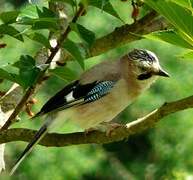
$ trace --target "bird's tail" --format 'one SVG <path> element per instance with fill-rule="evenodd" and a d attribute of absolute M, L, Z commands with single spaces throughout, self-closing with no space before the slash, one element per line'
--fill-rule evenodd
<path fill-rule="evenodd" d="M 44 124 L 34 136 L 30 143 L 27 146 L 20 156 L 17 160 L 15 164 L 10 173 L 10 176 L 13 175 L 16 170 L 21 163 L 25 158 L 32 150 L 35 145 L 42 139 L 47 132 L 48 130 L 48 128 L 52 121 L 51 117 L 49 118 L 48 118 L 46 122 Z"/>

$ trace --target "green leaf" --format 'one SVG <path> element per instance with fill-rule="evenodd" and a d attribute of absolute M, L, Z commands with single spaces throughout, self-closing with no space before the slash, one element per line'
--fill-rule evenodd
<path fill-rule="evenodd" d="M 19 84 L 21 83 L 19 79 L 19 76 L 16 74 L 10 73 L 5 70 L 1 68 L 0 69 L 0 78 L 2 79 L 6 79 L 10 81 L 15 82 Z"/>
<path fill-rule="evenodd" d="M 58 18 L 54 12 L 49 9 L 45 7 L 44 7 L 41 9 L 40 10 L 37 6 L 36 8 L 39 18 L 35 20 L 34 24 L 32 28 L 33 29 L 59 29 Z"/>
<path fill-rule="evenodd" d="M 73 80 L 78 78 L 78 77 L 77 73 L 76 73 L 70 69 L 66 67 L 57 67 L 57 68 L 49 70 L 49 72 L 50 72 L 54 75 L 64 80 L 69 82 Z"/>
<path fill-rule="evenodd" d="M 22 17 L 18 19 L 17 24 L 28 25 L 33 25 L 36 21 L 37 18 L 35 19 L 28 17 Z"/>
<path fill-rule="evenodd" d="M 9 24 L 14 23 L 16 22 L 16 18 L 17 18 L 20 12 L 18 11 L 10 11 L 8 12 L 4 12 L 0 14 L 0 18 L 5 24 Z"/>
<path fill-rule="evenodd" d="M 45 7 L 44 7 L 41 9 L 36 6 L 36 8 L 39 18 L 46 18 L 46 17 L 50 18 L 57 17 L 55 13 L 49 9 Z"/>
<path fill-rule="evenodd" d="M 193 18 L 192 13 L 193 12 L 189 11 L 181 6 L 177 5 L 177 4 L 167 0 L 146 0 L 145 2 L 151 7 L 166 18 L 178 31 L 184 35 L 186 41 L 187 41 L 191 44 L 193 44 Z"/>
<path fill-rule="evenodd" d="M 187 60 L 193 60 L 193 51 L 188 51 L 178 56 L 180 58 Z"/>
<path fill-rule="evenodd" d="M 43 35 L 39 33 L 35 33 L 37 32 L 33 33 L 32 33 L 28 35 L 27 36 L 31 39 L 35 41 L 44 45 L 45 47 L 50 48 L 51 47 L 49 42 L 48 38 L 47 38 Z"/>
<path fill-rule="evenodd" d="M 144 37 L 149 39 L 156 40 L 160 40 L 174 45 L 179 46 L 184 48 L 193 49 L 193 45 L 190 44 L 186 41 L 178 34 L 175 31 L 171 30 L 167 30 L 165 31 L 159 31 L 151 33 L 147 35 L 144 35 Z"/>
<path fill-rule="evenodd" d="M 71 5 L 72 7 L 77 6 L 76 1 L 72 0 L 49 0 L 49 2 L 61 2 L 66 3 Z"/>
<path fill-rule="evenodd" d="M 190 10 L 192 10 L 193 0 L 169 0 L 172 2 L 177 4 Z"/>
<path fill-rule="evenodd" d="M 79 24 L 71 23 L 71 25 L 70 25 L 72 30 L 74 30 L 80 37 L 83 41 L 84 43 L 85 41 L 88 46 L 89 47 L 91 47 L 95 40 L 95 35 L 94 33 L 83 26 Z"/>
<path fill-rule="evenodd" d="M 24 41 L 22 36 L 18 30 L 17 30 L 13 27 L 9 25 L 3 24 L 1 25 L 0 26 L 0 35 L 2 35 L 6 34 L 15 38 L 21 41 Z"/>
<path fill-rule="evenodd" d="M 40 19 L 35 19 L 33 25 L 32 24 L 32 29 L 36 30 L 41 29 L 45 29 L 58 30 L 59 28 L 59 26 L 58 19 L 54 18 L 38 18 Z"/>
<path fill-rule="evenodd" d="M 27 8 L 23 10 L 19 17 L 17 22 L 18 24 L 27 25 L 31 25 L 33 30 L 44 29 L 50 29 L 54 31 L 59 29 L 59 20 L 55 13 L 47 8 L 45 7 L 44 7 L 41 9 L 35 6 L 30 6 L 30 7 L 28 10 Z"/>
<path fill-rule="evenodd" d="M 76 61 L 77 59 L 77 61 L 84 70 L 84 58 L 81 53 L 80 47 L 75 43 L 72 41 L 68 39 L 63 43 L 63 48 L 67 50 L 72 56 Z"/>
<path fill-rule="evenodd" d="M 88 0 L 88 4 L 91 6 L 97 7 L 98 8 L 102 10 L 103 11 L 104 11 L 109 14 L 119 19 L 120 19 L 119 15 L 117 13 L 114 9 L 109 0 Z"/>
<path fill-rule="evenodd" d="M 19 18 L 22 17 L 37 18 L 38 18 L 38 16 L 36 6 L 31 4 L 32 5 L 27 4 L 29 5 L 23 7 L 23 9 L 21 9 L 21 11 L 19 15 Z"/>
<path fill-rule="evenodd" d="M 20 61 L 17 62 L 13 65 L 18 68 L 19 68 L 19 76 L 21 80 L 22 84 L 22 87 L 25 89 L 34 84 L 36 81 L 38 77 L 40 70 L 40 69 L 35 66 L 35 61 L 31 56 L 27 55 L 20 57 Z"/>
<path fill-rule="evenodd" d="M 45 29 L 58 30 L 59 28 L 59 19 L 52 17 L 54 18 L 35 18 L 35 19 L 27 17 L 23 17 L 19 19 L 17 23 L 19 24 L 26 25 L 31 25 L 33 30 Z"/>

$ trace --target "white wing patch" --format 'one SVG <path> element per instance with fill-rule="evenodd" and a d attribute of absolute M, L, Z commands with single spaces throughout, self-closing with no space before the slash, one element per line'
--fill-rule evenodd
<path fill-rule="evenodd" d="M 66 101 L 69 102 L 76 100 L 75 99 L 73 96 L 73 91 L 72 91 L 67 95 L 65 97 Z"/>

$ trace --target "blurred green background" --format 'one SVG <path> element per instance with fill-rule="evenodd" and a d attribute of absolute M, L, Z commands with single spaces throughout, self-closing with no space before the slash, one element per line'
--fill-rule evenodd
<path fill-rule="evenodd" d="M 32 180 L 34 179 L 49 180 L 53 179 L 58 180 L 66 179 L 71 180 L 82 179 L 86 180 L 105 179 L 118 179 L 120 180 L 133 179 L 193 179 L 193 127 L 193 112 L 192 109 L 173 114 L 161 120 L 154 128 L 140 134 L 131 137 L 123 141 L 106 145 L 84 145 L 54 148 L 49 148 L 37 146 L 30 155 L 21 165 L 13 179 L 25 179 Z M 177 58 L 184 50 L 184 49 L 164 43 L 143 39 L 118 48 L 96 57 L 92 58 L 86 60 L 86 67 L 88 68 L 103 60 L 110 59 L 116 59 L 134 48 L 143 48 L 151 50 L 157 54 L 163 67 L 172 75 L 170 79 L 161 78 L 135 102 L 119 115 L 118 119 L 124 123 L 131 121 L 148 113 L 160 106 L 165 102 L 179 99 L 193 94 L 193 62 Z M 98 38 L 114 30 L 114 28 L 124 23 L 105 13 L 93 8 L 85 16 L 81 18 L 79 22 L 95 33 Z M 0 50 L 0 64 L 3 65 L 17 61 L 22 54 L 29 54 L 34 56 L 36 51 L 42 46 L 26 38 L 24 43 L 20 42 L 10 37 L 6 36 L 0 40 L 7 43 L 7 48 Z M 36 96 L 38 102 L 32 111 L 37 112 L 41 105 L 65 85 L 66 82 L 53 75 L 40 89 Z M 7 170 L 11 168 L 13 164 L 26 145 L 24 142 L 13 142 L 7 144 L 5 153 L 6 165 Z M 131 8 L 128 4 L 114 2 L 117 12 L 126 23 L 131 23 L 132 19 L 130 18 Z M 41 121 L 29 121 L 26 113 L 22 113 L 20 122 L 13 127 L 21 127 L 36 128 L 40 127 Z M 0 2 L 0 12 L 16 8 L 22 8 L 27 5 L 20 6 L 19 2 L 9 0 Z M 62 131 L 65 132 L 71 132 L 77 130 L 68 122 Z M 72 68 L 76 68 L 77 73 L 82 73 L 79 65 L 75 62 L 71 62 L 67 65 Z M 5 82 L 0 85 L 1 90 L 7 89 L 12 84 L 9 82 Z M 75 38 L 72 32 L 71 38 Z M 1 179 L 6 179 L 3 175 Z"/>

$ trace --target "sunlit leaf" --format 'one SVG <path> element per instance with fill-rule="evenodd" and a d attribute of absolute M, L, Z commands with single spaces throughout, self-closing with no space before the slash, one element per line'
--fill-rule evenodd
<path fill-rule="evenodd" d="M 159 31 L 151 33 L 147 35 L 144 35 L 144 37 L 150 39 L 155 40 L 159 40 L 170 43 L 171 44 L 185 48 L 193 49 L 193 45 L 190 44 L 186 41 L 178 34 L 175 31 L 171 30 L 167 30 L 165 31 Z"/>
<path fill-rule="evenodd" d="M 193 0 L 169 0 L 181 6 L 191 10 L 192 9 L 193 1 Z"/>
<path fill-rule="evenodd" d="M 17 22 L 18 24 L 27 25 L 31 25 L 34 30 L 42 29 L 46 29 L 57 30 L 59 29 L 59 20 L 55 13 L 50 10 L 49 9 L 45 7 L 41 8 L 39 8 L 35 6 L 30 6 L 30 7 L 28 10 L 26 7 L 25 11 L 23 10 L 19 17 Z"/>
<path fill-rule="evenodd" d="M 78 78 L 78 77 L 77 73 L 76 73 L 70 69 L 66 67 L 57 67 L 57 68 L 49 70 L 49 72 L 50 72 L 54 75 L 66 81 L 68 81 L 68 82 Z"/>
<path fill-rule="evenodd" d="M 27 17 L 23 17 L 19 19 L 17 23 L 19 24 L 26 25 L 30 25 L 33 27 L 31 28 L 35 30 L 42 29 L 48 29 L 57 30 L 59 29 L 59 25 L 58 20 L 57 18 L 35 18 L 35 19 Z"/>
<path fill-rule="evenodd" d="M 77 61 L 84 70 L 84 58 L 80 50 L 80 48 L 77 44 L 72 41 L 68 39 L 63 43 L 63 48 L 65 48 L 72 56 L 76 61 L 77 59 Z"/>
<path fill-rule="evenodd" d="M 87 47 L 91 47 L 95 40 L 95 35 L 94 33 L 83 26 L 79 24 L 71 23 L 71 27 L 73 31 L 74 30 L 80 37 L 83 41 L 84 42 L 89 46 Z"/>
<path fill-rule="evenodd" d="M 146 0 L 145 2 L 159 13 L 164 16 L 167 20 L 183 34 L 187 41 L 191 44 L 193 43 L 193 19 L 192 12 L 182 7 L 177 4 L 167 0 Z"/>
<path fill-rule="evenodd" d="M 29 17 L 23 17 L 19 18 L 17 22 L 18 24 L 27 25 L 32 25 L 36 22 L 37 21 L 35 20 L 39 18 L 34 19 Z"/>
<path fill-rule="evenodd" d="M 38 18 L 38 16 L 36 6 L 31 4 L 31 5 L 24 6 L 21 10 L 20 15 L 19 13 L 19 17 L 25 17 L 34 18 Z"/>

